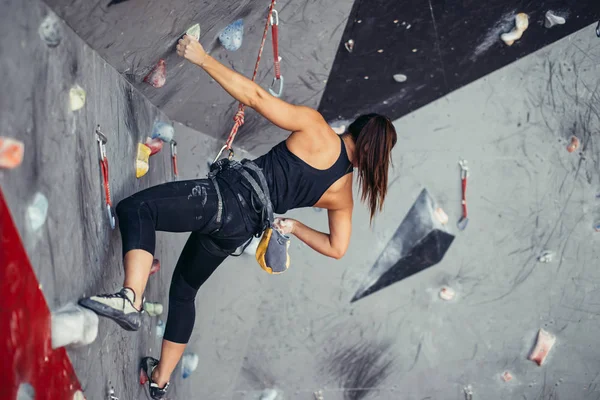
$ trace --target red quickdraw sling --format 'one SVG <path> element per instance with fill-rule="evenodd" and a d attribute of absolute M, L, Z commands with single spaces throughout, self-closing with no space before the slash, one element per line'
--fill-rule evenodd
<path fill-rule="evenodd" d="M 106 149 L 105 145 L 107 142 L 107 138 L 100 130 L 100 126 L 98 125 L 95 132 L 96 134 L 96 140 L 98 144 L 100 153 L 99 156 L 102 173 L 104 192 L 105 190 L 105 198 L 107 213 L 108 218 L 112 229 L 116 228 L 115 227 L 115 220 L 114 216 L 112 212 L 112 203 L 110 194 L 108 161 L 106 153 Z"/>
<path fill-rule="evenodd" d="M 275 94 L 270 87 L 269 91 L 274 95 L 278 97 L 281 95 L 283 88 L 283 77 L 281 76 L 279 55 L 278 48 L 278 28 L 279 20 L 277 11 L 274 8 L 277 0 L 272 0 L 270 5 L 266 22 L 260 47 L 252 77 L 252 81 L 255 81 L 260 63 L 266 40 L 268 33 L 268 29 L 271 24 L 272 28 L 273 40 L 273 45 L 275 61 L 275 77 L 273 81 L 274 85 L 279 79 L 281 86 L 278 94 Z M 213 163 L 217 161 L 225 150 L 229 150 L 229 159 L 233 158 L 234 152 L 232 149 L 232 144 L 239 129 L 244 124 L 245 106 L 241 101 L 238 106 L 238 109 L 234 117 L 234 125 L 225 144 L 220 150 L 214 160 Z M 273 14 L 274 12 L 277 18 L 273 19 Z"/>

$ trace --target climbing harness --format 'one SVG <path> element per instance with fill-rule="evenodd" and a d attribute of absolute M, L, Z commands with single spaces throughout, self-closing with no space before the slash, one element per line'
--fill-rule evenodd
<path fill-rule="evenodd" d="M 102 171 L 103 183 L 104 188 L 105 192 L 105 199 L 108 218 L 112 229 L 116 228 L 115 227 L 115 220 L 114 215 L 112 211 L 112 204 L 110 195 L 109 178 L 109 170 L 105 144 L 107 143 L 107 138 L 100 130 L 100 125 L 98 125 L 95 132 L 100 154 L 100 163 Z"/>
<path fill-rule="evenodd" d="M 230 161 L 234 157 L 234 152 L 231 147 L 239 129 L 244 123 L 244 115 L 245 105 L 240 102 L 238 106 L 238 109 L 234 117 L 234 125 L 225 144 L 218 153 L 213 162 L 214 163 L 219 159 L 225 150 L 229 151 L 229 157 Z M 267 19 L 260 47 L 252 77 L 252 81 L 256 80 L 257 73 L 267 37 L 269 27 L 276 2 L 276 0 L 271 0 Z M 277 71 L 276 73 L 275 82 L 277 79 Z M 281 83 L 283 86 L 283 81 L 281 78 Z M 277 57 L 275 61 L 279 61 Z M 275 38 L 274 40 L 274 47 L 275 45 Z M 278 23 L 278 17 L 277 19 L 277 25 Z M 282 85 L 280 91 L 282 90 Z"/>
<path fill-rule="evenodd" d="M 462 206 L 462 216 L 458 222 L 457 226 L 460 230 L 464 230 L 468 223 L 468 219 L 466 197 L 466 190 L 467 186 L 468 170 L 467 161 L 463 159 L 459 159 L 459 165 L 461 169 L 462 198 L 461 202 Z"/>
<path fill-rule="evenodd" d="M 275 76 L 273 79 L 269 92 L 274 96 L 280 98 L 283 90 L 284 79 L 281 73 L 280 63 L 281 59 L 279 55 L 278 44 L 278 34 L 279 18 L 277 10 L 273 9 L 270 17 L 270 21 L 272 28 L 272 39 L 274 59 L 274 68 Z M 277 82 L 279 80 L 279 91 L 275 92 L 273 88 Z"/>
<path fill-rule="evenodd" d="M 176 180 L 178 176 L 177 161 L 177 143 L 174 139 L 170 141 L 170 145 L 172 164 L 172 170 L 174 178 L 174 180 Z"/>

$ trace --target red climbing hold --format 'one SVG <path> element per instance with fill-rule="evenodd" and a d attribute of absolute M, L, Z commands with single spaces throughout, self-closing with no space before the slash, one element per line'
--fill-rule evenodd
<path fill-rule="evenodd" d="M 160 88 L 165 84 L 166 80 L 166 63 L 164 59 L 160 59 L 159 61 L 152 71 L 144 78 L 144 82 L 149 84 L 156 88 Z"/>
<path fill-rule="evenodd" d="M 567 151 L 570 153 L 574 152 L 575 151 L 579 148 L 580 144 L 580 143 L 579 139 L 575 136 L 572 136 L 569 144 L 567 147 Z"/>
<path fill-rule="evenodd" d="M 0 168 L 5 168 L 10 169 L 15 168 L 21 164 L 23 159 L 24 151 L 24 144 L 20 141 L 13 139 L 5 137 L 0 137 Z"/>
<path fill-rule="evenodd" d="M 155 139 L 147 138 L 145 144 L 147 146 L 150 148 L 151 152 L 150 154 L 151 156 L 161 151 L 163 146 L 163 142 L 159 139 Z"/>
<path fill-rule="evenodd" d="M 540 366 L 543 364 L 548 354 L 554 345 L 556 341 L 556 337 L 552 334 L 548 332 L 541 328 L 538 333 L 537 340 L 534 348 L 530 354 L 528 358 L 536 363 Z"/>

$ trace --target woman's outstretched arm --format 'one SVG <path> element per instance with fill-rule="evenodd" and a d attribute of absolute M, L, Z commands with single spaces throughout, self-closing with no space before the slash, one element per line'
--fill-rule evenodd
<path fill-rule="evenodd" d="M 315 110 L 309 107 L 293 105 L 271 95 L 259 85 L 237 72 L 227 67 L 206 53 L 201 44 L 193 38 L 186 35 L 177 45 L 177 51 L 179 55 L 202 68 L 233 97 L 240 102 L 254 109 L 271 122 L 281 128 L 293 132 L 307 130 L 314 130 L 315 125 L 327 125 L 322 116 Z"/>

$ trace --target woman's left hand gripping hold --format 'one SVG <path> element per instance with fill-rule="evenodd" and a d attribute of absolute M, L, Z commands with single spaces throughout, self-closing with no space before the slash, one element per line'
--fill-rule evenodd
<path fill-rule="evenodd" d="M 188 35 L 184 35 L 184 37 L 178 41 L 177 48 L 177 53 L 178 55 L 199 66 L 202 66 L 207 57 L 207 54 L 202 45 L 194 38 Z"/>

